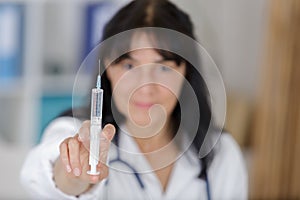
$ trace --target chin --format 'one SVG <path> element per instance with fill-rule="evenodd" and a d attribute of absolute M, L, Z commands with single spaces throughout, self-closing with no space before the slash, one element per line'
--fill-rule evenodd
<path fill-rule="evenodd" d="M 151 124 L 151 118 L 150 120 L 149 116 L 134 116 L 133 118 L 132 116 L 131 122 L 132 122 L 136 125 L 143 127 L 147 127 L 148 126 Z"/>
<path fill-rule="evenodd" d="M 134 109 L 136 110 L 131 110 L 130 115 L 129 114 L 128 118 L 131 122 L 132 123 L 137 126 L 140 126 L 140 128 L 144 128 L 159 129 L 166 123 L 166 118 L 167 120 L 166 114 L 163 112 L 159 112 L 162 110 L 160 109 L 159 109 L 155 112 L 149 112 L 149 110 L 144 110 Z"/>

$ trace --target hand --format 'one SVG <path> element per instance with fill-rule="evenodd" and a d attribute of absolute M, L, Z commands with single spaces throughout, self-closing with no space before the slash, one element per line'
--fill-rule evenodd
<path fill-rule="evenodd" d="M 79 134 L 77 134 L 73 137 L 66 138 L 60 145 L 60 156 L 55 165 L 55 169 L 54 178 L 58 188 L 59 188 L 64 192 L 68 194 L 78 195 L 84 192 L 89 189 L 91 185 L 99 182 L 104 179 L 108 176 L 108 168 L 106 164 L 110 143 L 115 133 L 115 129 L 113 125 L 109 124 L 104 127 L 100 136 L 100 151 L 99 162 L 97 166 L 97 171 L 101 171 L 99 175 L 90 175 L 86 173 L 90 169 L 89 162 L 89 141 L 90 125 L 90 121 L 85 121 L 79 130 Z"/>

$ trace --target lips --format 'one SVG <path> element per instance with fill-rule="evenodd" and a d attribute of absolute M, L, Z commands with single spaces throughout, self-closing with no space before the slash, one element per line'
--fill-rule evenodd
<path fill-rule="evenodd" d="M 152 107 L 154 104 L 154 103 L 140 102 L 133 102 L 133 103 L 136 107 L 144 109 L 148 109 Z"/>

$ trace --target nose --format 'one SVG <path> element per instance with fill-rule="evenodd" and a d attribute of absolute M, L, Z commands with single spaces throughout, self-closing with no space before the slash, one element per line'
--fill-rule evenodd
<path fill-rule="evenodd" d="M 153 74 L 153 70 L 148 66 L 143 66 L 145 67 L 141 67 L 138 79 L 138 85 L 137 87 L 139 88 L 138 91 L 143 94 L 153 94 L 155 91 L 155 79 Z"/>

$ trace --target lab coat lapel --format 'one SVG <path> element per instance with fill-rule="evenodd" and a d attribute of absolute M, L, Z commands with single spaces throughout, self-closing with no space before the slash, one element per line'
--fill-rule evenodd
<path fill-rule="evenodd" d="M 196 177 L 197 178 L 200 173 L 201 167 L 200 163 L 195 152 L 190 149 L 189 149 L 181 155 L 175 164 L 170 178 L 169 181 L 167 189 L 165 193 L 165 199 L 174 199 L 178 198 L 178 195 L 184 193 L 185 188 L 189 187 L 189 183 L 190 185 Z"/>

